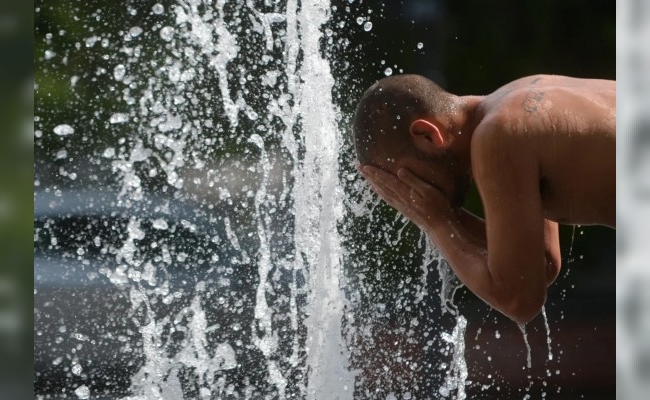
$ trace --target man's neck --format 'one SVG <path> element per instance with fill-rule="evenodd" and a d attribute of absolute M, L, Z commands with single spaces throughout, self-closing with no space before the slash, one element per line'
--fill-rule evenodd
<path fill-rule="evenodd" d="M 460 99 L 460 112 L 453 116 L 452 121 L 451 132 L 455 137 L 452 145 L 449 150 L 455 154 L 459 163 L 460 168 L 467 171 L 471 177 L 472 172 L 471 159 L 471 144 L 474 131 L 484 116 L 484 112 L 481 106 L 485 96 L 463 96 L 458 98 Z"/>
<path fill-rule="evenodd" d="M 460 97 L 462 104 L 462 111 L 454 122 L 455 130 L 459 132 L 463 135 L 471 136 L 473 134 L 474 130 L 483 118 L 485 114 L 481 106 L 483 104 L 484 96 L 463 96 Z"/>

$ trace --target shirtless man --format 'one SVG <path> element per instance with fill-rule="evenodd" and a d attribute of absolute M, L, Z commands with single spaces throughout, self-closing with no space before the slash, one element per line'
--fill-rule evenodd
<path fill-rule="evenodd" d="M 424 230 L 439 249 L 458 277 L 473 293 L 517 323 L 527 323 L 539 313 L 546 300 L 547 288 L 559 274 L 561 265 L 558 224 L 603 225 L 615 228 L 615 202 L 616 94 L 615 81 L 598 80 L 542 75 L 526 77 L 507 84 L 487 96 L 456 96 L 448 93 L 426 78 L 415 75 L 399 75 L 383 79 L 369 88 L 359 103 L 354 120 L 355 147 L 361 173 L 384 200 Z M 477 186 L 483 205 L 485 221 L 462 209 L 465 194 L 472 179 Z"/>

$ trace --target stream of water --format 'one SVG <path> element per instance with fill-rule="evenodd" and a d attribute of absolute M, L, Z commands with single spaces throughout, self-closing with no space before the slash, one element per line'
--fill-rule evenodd
<path fill-rule="evenodd" d="M 259 350 L 269 390 L 279 397 L 319 398 L 323 392 L 340 399 L 352 398 L 354 376 L 348 369 L 347 348 L 340 333 L 344 301 L 341 289 L 340 240 L 336 227 L 342 212 L 338 183 L 340 142 L 335 111 L 331 97 L 333 82 L 328 63 L 321 54 L 322 25 L 328 20 L 328 2 L 298 4 L 289 0 L 285 9 L 261 10 L 250 1 L 233 6 L 225 1 L 209 2 L 187 0 L 166 8 L 159 4 L 154 6 L 153 12 L 173 14 L 174 25 L 160 27 L 159 33 L 168 54 L 155 79 L 136 101 L 141 106 L 138 114 L 141 138 L 131 138 L 132 143 L 150 143 L 175 152 L 171 160 L 162 163 L 169 184 L 178 189 L 185 188 L 180 169 L 188 163 L 208 164 L 201 138 L 205 125 L 197 122 L 192 106 L 207 100 L 215 105 L 209 112 L 225 114 L 226 120 L 218 129 L 217 145 L 221 145 L 229 134 L 235 145 L 248 146 L 253 164 L 247 168 L 255 173 L 252 184 L 240 187 L 252 201 L 253 231 L 258 240 L 257 254 L 249 254 L 237 244 L 242 219 L 231 222 L 231 244 L 256 265 L 257 275 L 253 319 L 250 323 L 251 345 L 245 351 Z M 172 357 L 164 353 L 160 335 L 168 322 L 149 314 L 149 324 L 140 328 L 145 343 L 145 363 L 134 377 L 131 389 L 135 396 L 170 398 L 183 392 L 178 376 L 180 368 L 191 369 L 202 397 L 236 392 L 232 381 L 214 381 L 220 370 L 233 369 L 246 352 L 233 349 L 234 343 L 223 341 L 216 350 L 207 348 L 205 315 L 201 305 L 201 290 L 197 293 L 189 308 L 187 336 L 179 352 Z M 139 193 L 133 189 L 134 170 L 125 168 L 121 194 L 137 199 Z M 282 222 L 276 217 L 285 213 L 294 217 L 284 227 L 283 239 L 273 238 Z M 135 62 L 114 69 L 130 71 L 144 79 Z M 204 86 L 209 76 L 218 83 L 213 89 Z M 238 195 L 222 187 L 222 197 Z M 257 387 L 243 388 L 254 398 Z M 133 151 L 127 162 L 135 161 Z"/>

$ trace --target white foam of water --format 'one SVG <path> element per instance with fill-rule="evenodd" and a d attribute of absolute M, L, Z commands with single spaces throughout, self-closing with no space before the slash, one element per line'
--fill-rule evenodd
<path fill-rule="evenodd" d="M 234 249 L 238 251 L 241 249 L 238 238 L 237 237 L 231 227 L 231 223 L 229 218 L 227 216 L 223 219 L 226 231 L 226 235 Z"/>
<path fill-rule="evenodd" d="M 196 384 L 200 388 L 200 392 L 208 398 L 213 391 L 219 394 L 224 390 L 223 382 L 215 381 L 215 377 L 219 371 L 232 369 L 237 366 L 236 355 L 231 345 L 227 343 L 219 343 L 214 350 L 214 355 L 210 356 L 206 334 L 208 330 L 206 316 L 201 306 L 201 298 L 198 294 L 193 299 L 190 306 L 180 311 L 173 322 L 167 316 L 157 322 L 151 308 L 146 293 L 141 289 L 137 292 L 141 297 L 140 301 L 145 304 L 149 323 L 139 328 L 143 339 L 144 351 L 147 361 L 132 378 L 131 390 L 134 396 L 126 399 L 169 399 L 183 398 L 183 393 L 179 377 L 179 371 L 181 367 L 191 368 L 196 377 Z M 172 323 L 186 335 L 186 345 L 172 358 L 167 357 L 168 349 L 161 337 L 164 327 Z M 186 327 L 182 325 L 183 320 L 187 320 Z"/>
<path fill-rule="evenodd" d="M 283 178 L 282 201 L 295 206 L 294 256 L 282 266 L 273 265 L 267 210 L 272 203 L 269 182 L 271 173 L 270 146 L 261 134 L 249 135 L 250 141 L 260 149 L 260 161 L 255 171 L 262 173 L 260 186 L 246 189 L 254 198 L 259 249 L 257 271 L 260 278 L 255 294 L 254 346 L 264 355 L 269 382 L 276 387 L 278 397 L 285 397 L 289 379 L 296 384 L 300 398 L 352 398 L 354 374 L 348 370 L 349 356 L 341 325 L 345 300 L 342 291 L 341 240 L 336 229 L 342 214 L 342 189 L 338 180 L 340 143 L 336 115 L 331 95 L 334 82 L 328 62 L 321 55 L 321 28 L 330 15 L 329 2 L 301 4 L 296 0 L 288 0 L 286 14 L 257 12 L 252 1 L 237 3 L 234 19 L 248 16 L 253 24 L 251 31 L 262 35 L 268 53 L 262 56 L 259 66 L 277 59 L 272 53 L 283 43 L 284 69 L 266 72 L 264 84 L 282 93 L 268 97 L 268 105 L 256 108 L 246 103 L 240 89 L 247 78 L 246 65 L 230 65 L 240 59 L 243 34 L 227 21 L 224 1 L 179 0 L 175 6 L 165 8 L 157 4 L 151 9 L 154 15 L 173 12 L 176 22 L 159 29 L 159 37 L 149 36 L 168 52 L 164 65 L 145 70 L 139 94 L 129 86 L 140 74 L 139 46 L 127 44 L 120 51 L 130 57 L 113 68 L 113 78 L 125 86 L 122 95 L 131 112 L 112 114 L 109 123 L 137 123 L 132 137 L 110 145 L 103 154 L 123 183 L 119 195 L 127 202 L 146 201 L 143 189 L 146 183 L 136 165 L 146 162 L 150 178 L 163 173 L 172 189 L 185 190 L 183 168 L 195 158 L 193 139 L 201 138 L 201 128 L 213 125 L 197 120 L 187 104 L 196 104 L 204 99 L 193 94 L 191 89 L 216 102 L 229 126 L 219 128 L 219 134 L 236 133 L 241 111 L 251 120 L 261 120 L 267 112 L 282 121 L 281 144 L 289 155 L 294 170 Z M 200 386 L 199 394 L 207 398 L 221 395 L 227 381 L 218 371 L 236 367 L 236 353 L 228 342 L 219 344 L 216 349 L 207 349 L 207 320 L 201 305 L 202 291 L 198 290 L 191 304 L 175 316 L 159 316 L 153 310 L 154 301 L 173 306 L 182 294 L 173 290 L 167 278 L 158 279 L 174 260 L 184 261 L 187 254 L 167 245 L 158 246 L 161 256 L 156 260 L 139 259 L 137 243 L 144 235 L 140 220 L 134 216 L 129 223 L 127 237 L 117 251 L 118 268 L 105 271 L 116 285 L 130 287 L 132 311 L 145 307 L 146 319 L 139 328 L 143 344 L 144 365 L 132 379 L 132 398 L 178 398 L 183 395 L 179 375 L 182 369 L 193 368 Z M 278 333 L 274 326 L 274 313 L 280 312 L 268 299 L 273 290 L 270 272 L 280 268 L 291 269 L 289 316 L 293 337 L 288 359 L 286 349 L 278 349 Z M 246 244 L 238 236 L 240 220 L 223 217 L 226 239 L 222 243 L 243 254 Z M 175 354 L 167 346 L 163 332 L 172 328 L 185 335 L 181 349 Z M 205 68 L 216 75 L 217 89 L 215 94 L 201 88 Z M 145 36 L 141 28 L 133 26 L 122 39 L 127 42 L 141 42 Z M 154 219 L 154 230 L 170 229 L 164 219 Z M 73 129 L 56 127 L 55 134 L 73 134 Z M 308 295 L 306 311 L 298 298 L 306 291 Z M 139 286 L 143 280 L 154 288 L 148 293 Z M 223 200 L 230 200 L 230 192 L 222 186 Z M 308 280 L 304 287 L 298 287 L 300 274 Z M 89 47 L 102 38 L 93 37 L 86 42 Z M 306 327 L 307 337 L 300 337 L 301 323 Z M 261 124 L 263 133 L 273 128 Z M 292 187 L 286 182 L 288 176 L 294 180 Z"/>
<path fill-rule="evenodd" d="M 452 359 L 448 366 L 444 362 L 447 371 L 447 375 L 443 384 L 439 389 L 439 394 L 445 397 L 451 396 L 455 391 L 456 399 L 463 399 L 466 397 L 465 388 L 468 376 L 468 372 L 464 354 L 465 348 L 464 338 L 466 329 L 467 321 L 459 312 L 454 302 L 454 296 L 456 292 L 462 285 L 452 270 L 450 265 L 446 262 L 437 248 L 432 245 L 430 240 L 425 236 L 426 241 L 425 252 L 423 258 L 425 274 L 424 274 L 426 280 L 426 265 L 437 259 L 437 268 L 440 280 L 440 292 L 439 296 L 443 313 L 447 312 L 455 316 L 456 324 L 451 333 L 442 332 L 441 337 L 448 344 Z"/>
<path fill-rule="evenodd" d="M 466 398 L 465 387 L 468 375 L 466 361 L 464 356 L 465 346 L 464 338 L 467 322 L 464 317 L 459 315 L 456 319 L 456 325 L 451 334 L 443 332 L 441 336 L 444 341 L 453 347 L 453 351 L 452 360 L 448 369 L 444 384 L 440 387 L 439 392 L 443 397 L 448 397 L 455 391 L 457 400 L 462 400 Z"/>
<path fill-rule="evenodd" d="M 270 168 L 270 163 L 266 153 L 263 138 L 257 134 L 253 134 L 248 140 L 253 143 L 260 149 L 263 175 L 259 188 L 255 196 L 255 210 L 257 225 L 257 232 L 260 242 L 258 268 L 259 282 L 256 293 L 256 303 L 254 313 L 256 326 L 252 327 L 254 344 L 259 348 L 267 361 L 267 367 L 271 383 L 277 388 L 279 397 L 284 399 L 287 381 L 271 356 L 277 351 L 278 341 L 277 334 L 273 332 L 271 317 L 273 312 L 267 303 L 266 297 L 269 273 L 271 272 L 271 250 L 264 218 L 261 211 L 261 207 L 265 201 Z M 256 332 L 260 331 L 259 336 Z"/>
<path fill-rule="evenodd" d="M 306 258 L 311 268 L 309 272 L 309 286 L 311 290 L 309 298 L 307 325 L 307 363 L 309 370 L 307 399 L 319 399 L 326 393 L 329 399 L 352 399 L 354 375 L 347 367 L 349 355 L 346 343 L 341 334 L 341 321 L 343 314 L 344 301 L 340 287 L 342 276 L 340 238 L 337 229 L 338 222 L 342 215 L 342 195 L 338 177 L 339 137 L 331 94 L 334 81 L 327 60 L 320 56 L 320 27 L 328 20 L 329 0 L 318 4 L 314 2 L 303 3 L 297 15 L 302 48 L 305 55 L 300 71 L 303 84 L 299 93 L 303 129 L 305 133 L 305 151 L 304 158 L 296 177 L 294 196 L 301 208 L 296 208 L 296 226 L 295 239 L 298 255 Z"/>

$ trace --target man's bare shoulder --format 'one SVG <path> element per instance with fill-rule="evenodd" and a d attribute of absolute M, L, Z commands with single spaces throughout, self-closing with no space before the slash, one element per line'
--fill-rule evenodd
<path fill-rule="evenodd" d="M 518 89 L 529 89 L 533 87 L 543 89 L 553 87 L 560 87 L 578 89 L 607 90 L 615 91 L 616 82 L 612 80 L 584 78 L 578 78 L 560 75 L 551 75 L 539 74 L 524 77 L 517 79 L 506 84 L 494 91 L 493 94 L 497 96 L 506 94 L 510 94 Z"/>
<path fill-rule="evenodd" d="M 532 160 L 538 158 L 531 147 L 532 142 L 526 139 L 521 130 L 517 128 L 515 122 L 510 113 L 504 112 L 493 112 L 482 120 L 475 129 L 472 138 L 471 145 L 472 173 L 477 184 L 484 178 L 490 179 L 496 171 L 513 168 L 525 160 Z"/>
<path fill-rule="evenodd" d="M 507 102 L 525 102 L 525 111 L 534 111 L 536 102 L 540 100 L 546 93 L 563 94 L 571 94 L 575 96 L 591 96 L 602 97 L 608 100 L 615 106 L 616 82 L 610 80 L 577 78 L 558 75 L 534 75 L 515 80 L 501 87 L 489 95 L 485 97 L 485 101 L 488 111 L 504 111 L 501 109 L 493 110 L 490 108 L 501 107 L 508 104 Z"/>
<path fill-rule="evenodd" d="M 483 118 L 477 127 L 477 133 L 493 135 L 508 133 L 517 135 L 551 135 L 581 133 L 599 131 L 615 135 L 616 97 L 616 81 L 593 79 L 585 79 L 551 75 L 535 75 L 514 81 L 484 98 L 482 109 Z"/>

